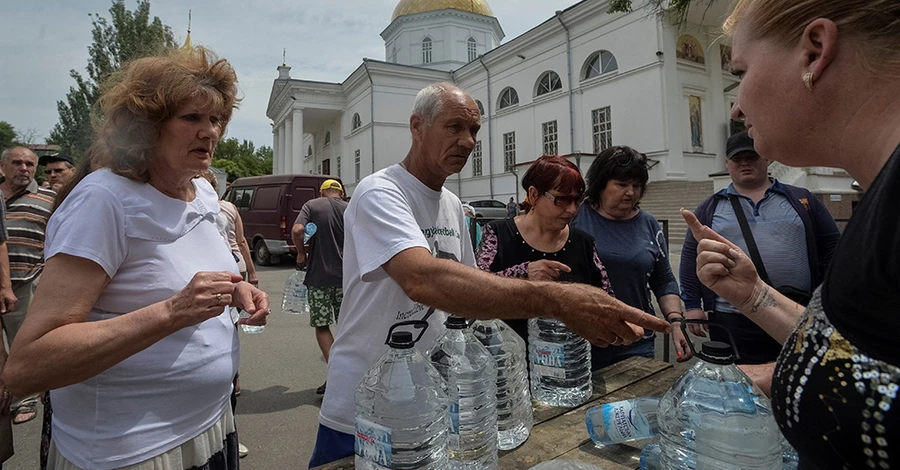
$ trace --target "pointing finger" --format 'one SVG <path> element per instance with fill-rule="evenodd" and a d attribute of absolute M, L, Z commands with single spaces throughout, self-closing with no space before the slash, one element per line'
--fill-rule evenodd
<path fill-rule="evenodd" d="M 699 241 L 706 239 L 720 242 L 726 244 L 732 248 L 737 248 L 734 244 L 714 231 L 709 227 L 704 225 L 699 221 L 694 213 L 683 208 L 680 211 L 682 216 L 687 223 L 690 230 L 696 240 Z"/>
<path fill-rule="evenodd" d="M 671 325 L 666 321 L 635 308 L 629 307 L 623 314 L 621 319 L 631 324 L 662 333 L 671 333 Z"/>

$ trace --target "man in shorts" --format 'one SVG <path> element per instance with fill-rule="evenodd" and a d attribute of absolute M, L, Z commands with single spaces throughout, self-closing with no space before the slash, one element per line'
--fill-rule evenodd
<path fill-rule="evenodd" d="M 343 268 L 344 216 L 348 203 L 343 200 L 343 187 L 337 180 L 328 179 L 321 185 L 319 198 L 313 199 L 304 204 L 292 228 L 292 238 L 298 251 L 297 260 L 298 266 L 307 266 L 307 271 L 304 283 L 308 288 L 308 298 L 310 313 L 310 326 L 315 328 L 316 339 L 327 363 L 334 339 L 330 327 L 337 320 L 343 296 L 342 289 Z M 304 236 L 306 232 L 306 225 L 311 222 L 317 227 L 309 242 L 308 247 L 304 246 Z M 326 385 L 324 382 L 315 392 L 320 395 L 325 393 Z"/>

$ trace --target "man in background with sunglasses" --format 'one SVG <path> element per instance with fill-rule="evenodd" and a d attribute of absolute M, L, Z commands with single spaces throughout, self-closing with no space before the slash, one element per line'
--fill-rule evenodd
<path fill-rule="evenodd" d="M 757 153 L 748 132 L 741 132 L 728 138 L 725 166 L 733 182 L 700 204 L 695 212 L 700 221 L 733 242 L 750 256 L 755 242 L 762 266 L 756 266 L 760 274 L 767 273 L 771 285 L 783 290 L 810 294 L 822 281 L 840 236 L 836 224 L 824 205 L 807 189 L 784 184 L 768 176 L 769 161 Z M 696 275 L 696 239 L 688 231 L 683 248 L 680 269 L 682 295 L 688 319 L 707 319 L 717 325 L 724 325 L 732 330 L 741 359 L 738 364 L 762 364 L 775 362 L 782 346 L 731 305 L 701 284 Z M 725 329 L 714 327 L 708 330 L 712 340 L 727 341 Z M 690 325 L 692 333 L 706 337 L 704 330 L 697 325 Z"/>
<path fill-rule="evenodd" d="M 45 166 L 44 172 L 50 185 L 50 189 L 57 192 L 74 177 L 76 170 L 73 159 L 69 156 L 61 153 L 54 153 L 56 154 L 42 156 L 39 160 L 39 164 Z"/>

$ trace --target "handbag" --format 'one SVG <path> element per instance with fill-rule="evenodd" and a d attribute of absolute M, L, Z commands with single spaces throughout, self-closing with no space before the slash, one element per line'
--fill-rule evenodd
<path fill-rule="evenodd" d="M 750 228 L 745 214 L 740 204 L 738 196 L 731 194 L 727 196 L 731 203 L 741 229 L 742 234 L 747 245 L 751 259 L 761 279 L 767 284 L 772 285 L 763 263 L 756 243 Z M 800 305 L 807 306 L 812 297 L 812 293 L 789 285 L 782 286 L 772 286 L 779 292 Z"/>

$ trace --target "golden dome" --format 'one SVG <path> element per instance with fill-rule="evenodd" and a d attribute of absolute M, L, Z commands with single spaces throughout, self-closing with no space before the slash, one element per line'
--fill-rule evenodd
<path fill-rule="evenodd" d="M 493 16 L 492 11 L 485 0 L 401 0 L 395 9 L 392 16 L 392 21 L 401 16 L 446 9 L 453 9 L 486 16 Z"/>

